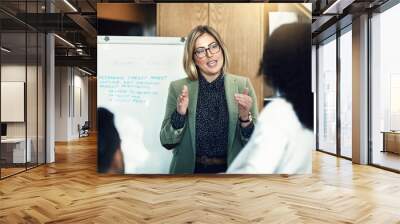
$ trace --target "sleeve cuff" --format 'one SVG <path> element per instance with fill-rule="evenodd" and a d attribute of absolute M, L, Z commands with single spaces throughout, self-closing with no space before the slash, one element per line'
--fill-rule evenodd
<path fill-rule="evenodd" d="M 254 123 L 252 122 L 246 127 L 244 127 L 240 126 L 242 135 L 244 136 L 242 137 L 249 138 L 250 138 L 252 133 L 253 133 L 254 129 Z"/>
<path fill-rule="evenodd" d="M 185 121 L 186 116 L 184 115 L 179 114 L 176 110 L 172 113 L 171 118 L 171 124 L 174 129 L 180 129 L 184 127 Z"/>

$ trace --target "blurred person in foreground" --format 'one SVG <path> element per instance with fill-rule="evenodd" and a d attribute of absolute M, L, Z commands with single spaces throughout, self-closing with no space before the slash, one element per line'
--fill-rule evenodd
<path fill-rule="evenodd" d="M 98 121 L 98 153 L 97 157 L 98 161 L 98 172 L 103 173 L 115 173 L 124 174 L 124 159 L 123 154 L 121 148 L 121 140 L 118 132 L 115 125 L 114 120 L 114 115 L 109 110 L 100 107 L 97 111 Z"/>
<path fill-rule="evenodd" d="M 313 133 L 313 96 L 311 88 L 311 24 L 294 23 L 280 26 L 270 36 L 264 49 L 262 65 L 261 69 L 266 81 L 275 90 L 275 98 L 263 110 L 260 114 L 257 125 L 249 141 L 229 167 L 226 173 L 249 174 L 309 174 L 312 170 L 312 151 L 315 147 L 315 139 Z"/>

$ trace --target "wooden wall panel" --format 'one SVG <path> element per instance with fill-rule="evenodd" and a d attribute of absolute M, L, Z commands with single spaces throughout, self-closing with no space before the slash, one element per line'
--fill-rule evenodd
<path fill-rule="evenodd" d="M 137 22 L 144 23 L 148 19 L 147 16 L 148 13 L 154 5 L 148 4 L 142 4 L 122 3 L 97 3 L 97 19 L 103 19 L 116 21 L 133 22 Z"/>
<path fill-rule="evenodd" d="M 209 14 L 209 25 L 216 29 L 220 34 L 228 49 L 230 60 L 229 72 L 235 74 L 249 77 L 257 94 L 259 110 L 261 110 L 263 103 L 263 78 L 257 75 L 262 55 L 264 35 L 264 4 L 260 3 L 249 4 L 235 3 L 228 4 L 224 3 L 210 3 Z"/>
<path fill-rule="evenodd" d="M 258 99 L 258 104 L 260 111 L 263 107 L 263 98 L 273 95 L 272 89 L 268 86 L 264 86 L 264 78 L 257 75 L 260 65 L 265 39 L 267 38 L 268 24 L 268 12 L 278 10 L 278 5 L 274 4 L 254 3 L 250 4 L 236 3 L 217 3 L 173 4 L 165 3 L 157 5 L 157 30 L 158 36 L 186 36 L 190 30 L 197 25 L 204 24 L 214 27 L 221 35 L 227 46 L 231 62 L 228 71 L 234 74 L 249 77 L 255 89 Z"/>
<path fill-rule="evenodd" d="M 175 36 L 186 37 L 193 28 L 198 25 L 204 25 L 208 24 L 208 3 L 189 3 L 185 4 L 179 3 L 161 3 L 157 5 L 157 36 Z"/>

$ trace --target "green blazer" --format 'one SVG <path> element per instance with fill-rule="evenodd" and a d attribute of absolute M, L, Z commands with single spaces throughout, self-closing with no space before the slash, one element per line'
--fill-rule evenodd
<path fill-rule="evenodd" d="M 193 173 L 195 168 L 196 146 L 195 142 L 196 130 L 196 112 L 198 92 L 198 80 L 193 81 L 187 78 L 171 82 L 169 89 L 165 115 L 160 132 L 160 140 L 162 145 L 168 149 L 172 149 L 173 157 L 170 166 L 170 173 L 176 174 Z M 228 74 L 225 74 L 224 80 L 225 92 L 229 117 L 228 144 L 227 161 L 228 167 L 241 150 L 248 140 L 241 134 L 240 123 L 238 120 L 238 106 L 234 98 L 234 93 L 242 93 L 246 86 L 249 90 L 249 95 L 253 100 L 253 104 L 251 110 L 252 118 L 255 125 L 258 116 L 257 99 L 254 90 L 249 79 L 245 77 Z M 174 129 L 171 124 L 171 114 L 176 111 L 177 99 L 184 85 L 187 85 L 189 92 L 189 102 L 188 111 L 184 127 L 180 129 Z"/>

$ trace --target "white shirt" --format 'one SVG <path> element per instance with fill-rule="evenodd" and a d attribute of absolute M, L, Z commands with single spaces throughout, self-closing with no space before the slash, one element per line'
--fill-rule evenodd
<path fill-rule="evenodd" d="M 315 139 L 312 131 L 303 127 L 298 118 L 291 104 L 283 98 L 276 98 L 265 107 L 261 112 L 254 131 L 251 138 L 229 167 L 226 173 L 251 174 L 310 174 L 312 170 L 312 151 L 315 145 Z"/>

